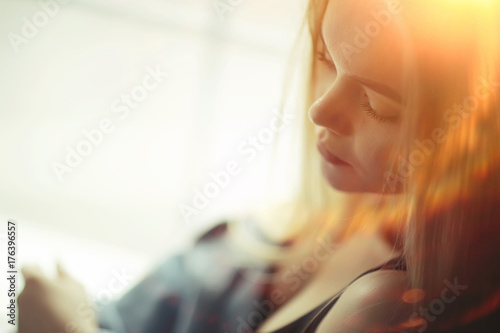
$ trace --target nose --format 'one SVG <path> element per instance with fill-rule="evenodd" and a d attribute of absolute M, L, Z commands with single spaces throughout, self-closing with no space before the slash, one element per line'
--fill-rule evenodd
<path fill-rule="evenodd" d="M 310 107 L 308 114 L 309 118 L 315 125 L 323 127 L 340 136 L 346 136 L 351 134 L 353 130 L 353 122 L 352 122 L 354 115 L 353 105 L 350 101 L 349 91 L 347 86 L 345 83 L 337 81 Z"/>

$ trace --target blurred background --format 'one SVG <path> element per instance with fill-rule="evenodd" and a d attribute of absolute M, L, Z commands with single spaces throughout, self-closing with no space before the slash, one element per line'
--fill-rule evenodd
<path fill-rule="evenodd" d="M 131 278 L 129 287 L 163 257 L 187 245 L 194 236 L 225 217 L 266 204 L 284 200 L 293 193 L 293 162 L 289 159 L 299 148 L 285 143 L 277 156 L 273 151 L 274 141 L 265 131 L 279 106 L 287 60 L 302 20 L 304 1 L 294 0 L 0 0 L 0 97 L 0 217 L 4 226 L 0 233 L 4 254 L 7 219 L 18 221 L 18 264 L 38 263 L 49 275 L 54 273 L 57 259 L 82 281 L 92 295 L 100 295 L 113 275 L 125 270 Z M 237 161 L 240 171 L 187 221 L 180 208 L 193 207 L 193 199 L 213 178 L 211 174 L 226 170 L 230 161 Z M 270 180 L 268 171 L 271 163 L 283 172 Z M 254 146 L 248 141 L 260 134 L 266 141 Z M 281 132 L 284 138 L 294 136 L 291 125 Z"/>

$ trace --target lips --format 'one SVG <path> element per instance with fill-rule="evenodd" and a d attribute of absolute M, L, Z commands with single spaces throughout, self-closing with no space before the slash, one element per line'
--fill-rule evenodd
<path fill-rule="evenodd" d="M 318 150 L 325 160 L 331 164 L 341 166 L 346 166 L 350 165 L 350 164 L 332 154 L 320 143 L 318 143 L 317 146 Z"/>

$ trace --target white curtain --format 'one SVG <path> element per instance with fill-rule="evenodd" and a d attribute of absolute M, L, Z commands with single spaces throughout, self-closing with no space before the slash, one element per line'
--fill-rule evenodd
<path fill-rule="evenodd" d="M 258 151 L 253 161 L 243 160 L 238 147 L 267 127 L 279 102 L 286 59 L 302 18 L 302 6 L 298 0 L 59 0 L 0 0 L 0 79 L 0 217 L 5 223 L 8 218 L 17 220 L 21 229 L 19 243 L 24 258 L 43 261 L 58 255 L 68 262 L 70 253 L 82 253 L 92 244 L 109 244 L 142 256 L 153 262 L 166 251 L 222 216 L 270 199 L 264 192 L 267 179 L 264 175 L 272 151 L 271 144 Z M 199 213 L 193 223 L 187 225 L 178 211 L 181 204 L 191 205 L 197 191 L 214 179 L 211 175 L 225 169 L 231 160 L 238 160 L 241 170 Z M 92 262 L 79 262 L 72 268 L 83 272 L 82 265 L 92 266 Z M 46 253 L 39 250 L 53 246 L 53 250 Z"/>

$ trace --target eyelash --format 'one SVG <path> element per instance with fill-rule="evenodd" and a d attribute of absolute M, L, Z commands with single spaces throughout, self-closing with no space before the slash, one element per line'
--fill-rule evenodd
<path fill-rule="evenodd" d="M 367 115 L 377 121 L 381 123 L 397 124 L 399 118 L 395 116 L 383 116 L 378 113 L 374 110 L 370 104 L 368 96 L 365 93 L 365 100 L 361 101 L 361 105 Z"/>
<path fill-rule="evenodd" d="M 336 70 L 335 64 L 326 58 L 325 54 L 321 52 L 318 51 L 316 55 L 318 60 L 326 64 L 330 69 L 335 70 Z"/>

